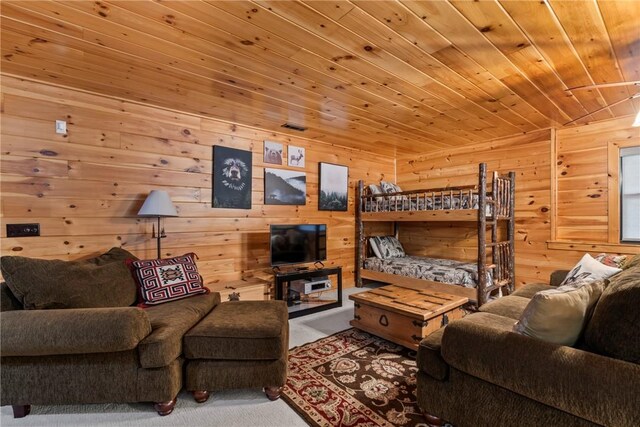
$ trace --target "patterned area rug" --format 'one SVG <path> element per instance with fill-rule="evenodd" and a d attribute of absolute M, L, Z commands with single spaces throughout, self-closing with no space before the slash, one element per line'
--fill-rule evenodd
<path fill-rule="evenodd" d="M 416 352 L 356 329 L 350 329 L 289 351 L 289 376 L 283 394 L 284 400 L 313 426 L 351 426 L 355 427 L 394 426 L 427 426 L 416 402 Z"/>

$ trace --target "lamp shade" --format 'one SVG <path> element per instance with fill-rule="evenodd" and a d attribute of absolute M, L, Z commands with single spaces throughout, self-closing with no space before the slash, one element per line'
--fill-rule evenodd
<path fill-rule="evenodd" d="M 147 197 L 144 203 L 138 213 L 138 216 L 147 217 L 177 217 L 178 215 L 175 207 L 172 202 L 168 193 L 162 190 L 152 190 Z"/>

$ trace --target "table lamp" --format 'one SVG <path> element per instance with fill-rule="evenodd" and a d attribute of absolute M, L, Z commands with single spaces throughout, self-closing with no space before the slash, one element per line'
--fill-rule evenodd
<path fill-rule="evenodd" d="M 166 217 L 177 217 L 178 215 L 175 207 L 172 202 L 168 193 L 163 190 L 152 190 L 147 197 L 138 213 L 138 216 L 143 217 L 157 217 L 157 234 L 156 231 L 155 226 L 153 226 L 152 237 L 157 238 L 157 258 L 161 259 L 161 238 L 167 237 L 163 227 L 161 227 L 161 218 Z"/>

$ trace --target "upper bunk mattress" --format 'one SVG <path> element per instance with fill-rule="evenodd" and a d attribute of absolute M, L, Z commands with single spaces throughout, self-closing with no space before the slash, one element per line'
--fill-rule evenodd
<path fill-rule="evenodd" d="M 413 256 L 406 256 L 397 258 L 381 259 L 374 257 L 367 258 L 364 263 L 364 268 L 370 270 L 392 274 L 439 282 L 459 285 L 465 287 L 476 288 L 478 276 L 477 269 L 477 264 L 445 259 L 432 258 Z M 487 272 L 488 287 L 491 285 L 491 273 Z"/>

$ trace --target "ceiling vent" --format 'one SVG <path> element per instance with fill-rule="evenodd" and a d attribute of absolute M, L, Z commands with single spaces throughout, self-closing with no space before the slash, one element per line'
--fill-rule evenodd
<path fill-rule="evenodd" d="M 307 130 L 307 128 L 300 125 L 298 125 L 290 123 L 286 123 L 282 125 L 282 127 L 302 132 L 306 130 Z"/>

